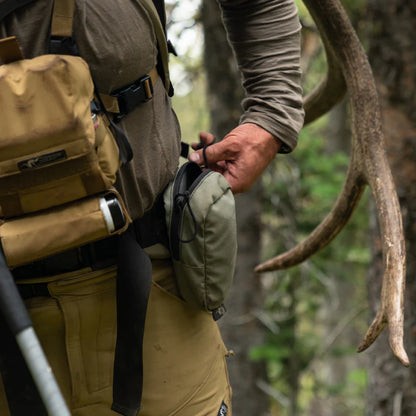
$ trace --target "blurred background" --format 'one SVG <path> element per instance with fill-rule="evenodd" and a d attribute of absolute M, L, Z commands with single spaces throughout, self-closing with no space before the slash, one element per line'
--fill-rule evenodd
<path fill-rule="evenodd" d="M 385 332 L 366 353 L 357 354 L 356 350 L 377 310 L 380 294 L 382 268 L 379 235 L 370 192 L 366 193 L 348 225 L 328 247 L 301 265 L 288 270 L 259 275 L 252 271 L 258 263 L 291 248 L 313 230 L 329 211 L 341 190 L 349 160 L 350 122 L 348 103 L 346 99 L 328 114 L 302 130 L 297 150 L 290 155 L 278 155 L 262 177 L 248 193 L 236 196 L 239 237 L 239 253 L 234 285 L 226 305 L 229 312 L 219 321 L 225 343 L 235 354 L 228 359 L 233 395 L 233 412 L 235 416 L 416 416 L 416 377 L 414 366 L 405 369 L 391 354 Z M 380 95 L 388 155 L 402 208 L 408 256 L 408 274 L 405 313 L 405 345 L 412 363 L 416 353 L 414 300 L 416 296 L 415 270 L 416 266 L 416 49 L 414 45 L 416 21 L 416 2 L 373 0 L 342 0 L 343 4 L 369 57 Z M 199 131 L 210 131 L 219 139 L 237 125 L 241 112 L 240 101 L 244 95 L 233 55 L 227 42 L 216 0 L 167 0 L 169 37 L 179 56 L 171 56 L 171 73 L 175 92 L 173 103 L 180 122 L 184 141 L 198 141 Z M 319 34 L 303 3 L 296 0 L 302 24 L 302 56 L 303 84 L 305 96 L 326 74 L 326 60 Z"/>

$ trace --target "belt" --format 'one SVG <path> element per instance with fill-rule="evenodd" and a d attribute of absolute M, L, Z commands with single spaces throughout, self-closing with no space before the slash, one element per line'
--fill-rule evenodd
<path fill-rule="evenodd" d="M 102 240 L 71 249 L 65 251 L 34 262 L 29 264 L 18 267 L 12 270 L 12 274 L 16 280 L 32 278 L 46 277 L 76 271 L 87 267 L 93 270 L 99 270 L 116 264 L 117 260 L 117 251 L 119 236 L 115 235 Z M 156 201 L 152 209 L 146 212 L 143 217 L 135 220 L 132 225 L 136 239 L 140 246 L 144 248 L 160 243 L 168 247 L 168 239 L 167 235 L 163 202 L 163 196 L 160 196 Z M 40 296 L 50 296 L 47 287 L 47 283 L 37 283 L 33 284 L 18 284 L 21 295 L 24 299 Z"/>
<path fill-rule="evenodd" d="M 107 267 L 115 263 L 117 242 L 117 235 L 106 239 L 68 250 L 48 257 L 23 266 L 18 267 L 12 270 L 12 274 L 16 280 L 22 279 L 53 276 L 59 274 L 66 273 L 81 269 L 86 267 L 90 267 L 95 270 Z"/>

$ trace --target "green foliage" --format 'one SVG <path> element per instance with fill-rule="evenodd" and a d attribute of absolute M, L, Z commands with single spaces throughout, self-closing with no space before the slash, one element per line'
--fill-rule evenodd
<path fill-rule="evenodd" d="M 266 344 L 253 350 L 250 358 L 266 360 L 273 385 L 280 395 L 291 397 L 294 390 L 298 390 L 298 415 L 308 414 L 308 408 L 317 397 L 326 402 L 336 401 L 338 406 L 344 407 L 347 414 L 363 415 L 363 402 L 366 379 L 360 369 L 352 368 L 343 382 L 336 384 L 327 383 L 321 376 L 326 366 L 355 354 L 356 326 L 365 326 L 365 316 L 358 313 L 365 304 L 365 274 L 369 259 L 369 247 L 367 243 L 367 195 L 365 195 L 349 224 L 331 244 L 304 264 L 282 272 L 275 272 L 266 277 L 267 297 L 265 307 L 268 315 L 268 335 Z M 324 135 L 326 120 L 322 120 L 302 130 L 298 149 L 291 155 L 278 156 L 263 176 L 264 192 L 264 257 L 269 258 L 277 253 L 288 250 L 301 241 L 314 229 L 330 210 L 342 188 L 348 165 L 348 155 L 342 152 L 327 154 Z M 350 300 L 350 309 L 358 311 L 352 320 L 346 324 L 344 330 L 354 331 L 355 339 L 326 345 L 327 331 L 335 331 L 335 326 L 344 318 L 333 319 L 333 327 L 328 328 L 327 317 L 322 317 L 330 303 L 337 303 L 335 298 L 337 281 L 347 285 L 354 294 Z M 290 415 L 287 405 L 279 409 L 282 415 Z"/>

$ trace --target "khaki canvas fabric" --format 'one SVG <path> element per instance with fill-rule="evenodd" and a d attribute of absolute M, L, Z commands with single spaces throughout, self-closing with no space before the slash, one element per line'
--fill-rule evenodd
<path fill-rule="evenodd" d="M 226 416 L 231 416 L 231 394 L 225 362 L 227 351 L 221 339 L 218 328 L 209 313 L 194 308 L 162 288 L 158 282 L 173 280 L 170 260 L 153 261 L 153 280 L 145 328 L 144 353 L 144 386 L 141 416 L 216 416 L 223 400 L 230 409 Z M 99 271 L 86 270 L 75 273 L 58 276 L 47 285 L 52 298 L 32 298 L 27 301 L 27 306 L 41 343 L 47 355 L 57 380 L 70 407 L 72 416 L 117 416 L 111 409 L 113 362 L 115 341 L 116 311 L 114 292 L 116 271 L 114 267 Z M 8 416 L 9 412 L 5 402 L 0 400 L 0 416 Z M 0 399 L 4 396 L 0 382 Z M 202 370 L 195 372 L 195 365 Z"/>
<path fill-rule="evenodd" d="M 38 213 L 12 219 L 4 222 L 0 227 L 0 237 L 3 251 L 9 267 L 14 268 L 88 243 L 99 240 L 114 234 L 120 234 L 126 230 L 131 221 L 123 202 L 115 190 L 111 190 L 104 194 L 88 198 Z M 122 228 L 110 233 L 102 210 L 100 206 L 100 199 L 109 194 L 114 195 L 119 201 L 125 220 L 125 224 Z"/>
<path fill-rule="evenodd" d="M 120 165 L 117 145 L 102 116 L 96 116 L 95 127 L 91 115 L 90 104 L 93 98 L 94 88 L 87 63 L 80 57 L 60 55 L 43 55 L 35 58 L 19 60 L 0 67 L 0 102 L 5 103 L 0 114 L 0 209 L 0 216 L 13 217 L 59 205 L 104 191 L 116 181 L 116 173 Z"/>

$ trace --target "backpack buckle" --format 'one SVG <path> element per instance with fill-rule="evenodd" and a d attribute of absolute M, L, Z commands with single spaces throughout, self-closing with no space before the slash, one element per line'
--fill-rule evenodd
<path fill-rule="evenodd" d="M 151 78 L 148 74 L 133 83 L 114 92 L 109 95 L 117 99 L 120 112 L 120 114 L 117 114 L 115 121 L 117 122 L 121 120 L 127 114 L 135 109 L 139 104 L 147 102 L 153 98 L 153 86 Z"/>
<path fill-rule="evenodd" d="M 63 54 L 75 56 L 79 56 L 78 48 L 75 41 L 72 37 L 50 36 L 49 41 L 49 53 L 54 54 Z"/>

